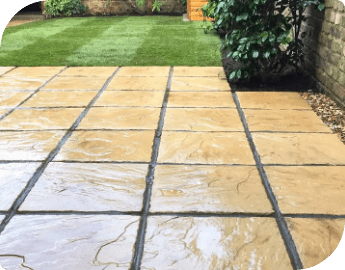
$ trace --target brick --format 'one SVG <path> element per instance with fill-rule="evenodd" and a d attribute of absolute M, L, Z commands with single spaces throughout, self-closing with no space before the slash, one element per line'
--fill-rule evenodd
<path fill-rule="evenodd" d="M 340 26 L 339 28 L 336 24 L 334 27 L 331 27 L 331 34 L 334 38 L 339 39 L 340 37 L 340 28 L 339 30 Z"/>
<path fill-rule="evenodd" d="M 345 73 L 343 72 L 341 72 L 341 75 L 339 79 L 338 80 L 338 81 L 341 86 L 345 87 Z"/>
<path fill-rule="evenodd" d="M 325 19 L 330 22 L 334 23 L 336 15 L 336 12 L 331 8 L 326 8 L 325 13 Z"/>
<path fill-rule="evenodd" d="M 336 12 L 334 20 L 334 22 L 336 25 L 340 25 L 341 23 L 341 21 L 342 13 L 338 12 Z"/>
<path fill-rule="evenodd" d="M 334 0 L 325 0 L 325 6 L 328 7 L 333 7 L 334 5 Z"/>
<path fill-rule="evenodd" d="M 345 56 L 341 57 L 339 60 L 339 64 L 337 65 L 339 69 L 343 71 L 344 73 L 345 71 Z"/>
<path fill-rule="evenodd" d="M 342 52 L 342 47 L 340 42 L 335 40 L 334 40 L 331 45 L 331 50 L 336 53 L 341 54 Z"/>
<path fill-rule="evenodd" d="M 344 28 L 345 26 L 345 15 L 342 15 L 341 22 L 341 24 Z"/>
<path fill-rule="evenodd" d="M 344 102 L 345 102 L 345 87 L 340 85 L 341 84 L 335 83 L 333 86 L 332 90 L 333 94 L 337 96 L 338 98 Z M 343 106 L 345 106 L 345 103 L 343 103 Z"/>

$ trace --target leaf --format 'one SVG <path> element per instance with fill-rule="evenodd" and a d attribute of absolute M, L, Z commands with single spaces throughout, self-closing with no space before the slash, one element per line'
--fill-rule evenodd
<path fill-rule="evenodd" d="M 322 3 L 318 5 L 318 9 L 321 11 L 325 8 L 325 4 L 323 3 Z"/>
<path fill-rule="evenodd" d="M 236 76 L 236 71 L 232 71 L 229 77 L 230 81 L 231 80 Z"/>
<path fill-rule="evenodd" d="M 264 58 L 269 58 L 270 54 L 270 52 L 268 51 L 264 53 Z"/>
<path fill-rule="evenodd" d="M 238 70 L 237 73 L 237 78 L 241 78 L 241 74 L 242 74 L 241 70 Z"/>
<path fill-rule="evenodd" d="M 252 56 L 254 58 L 258 58 L 259 54 L 259 52 L 257 51 L 253 51 Z"/>
<path fill-rule="evenodd" d="M 241 38 L 239 41 L 240 44 L 244 44 L 245 43 L 248 41 L 248 38 L 244 37 L 246 38 Z"/>

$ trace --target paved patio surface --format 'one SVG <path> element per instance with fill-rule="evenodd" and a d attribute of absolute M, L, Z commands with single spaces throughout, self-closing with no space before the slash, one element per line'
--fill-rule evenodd
<path fill-rule="evenodd" d="M 0 254 L 0 265 L 6 270 L 19 269 L 51 270 L 60 269 L 188 269 L 294 269 L 312 267 L 327 258 L 336 248 L 343 234 L 345 218 L 345 146 L 315 114 L 298 93 L 268 92 L 231 92 L 227 81 L 218 76 L 223 67 L 31 67 L 0 67 Z"/>

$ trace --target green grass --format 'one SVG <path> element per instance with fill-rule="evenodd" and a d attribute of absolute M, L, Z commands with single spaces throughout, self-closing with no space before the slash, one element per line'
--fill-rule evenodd
<path fill-rule="evenodd" d="M 39 21 L 14 27 L 7 28 L 4 32 L 0 49 L 0 66 L 153 66 L 221 66 L 221 40 L 215 33 L 205 34 L 202 27 L 205 22 L 184 22 L 181 16 L 119 16 L 115 17 L 100 17 L 68 18 Z"/>

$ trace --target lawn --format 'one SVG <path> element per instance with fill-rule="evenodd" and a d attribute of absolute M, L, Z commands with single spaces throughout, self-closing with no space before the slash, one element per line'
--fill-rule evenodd
<path fill-rule="evenodd" d="M 194 21 L 184 22 L 181 16 L 118 16 L 114 17 L 93 17 L 63 18 L 33 22 L 19 26 L 7 28 L 3 36 L 0 49 L 0 66 L 108 66 L 210 66 L 221 66 L 221 40 L 215 33 L 205 34 L 202 27 L 204 23 Z"/>

